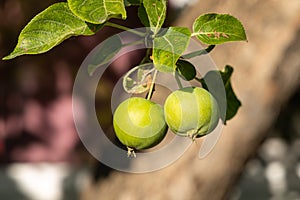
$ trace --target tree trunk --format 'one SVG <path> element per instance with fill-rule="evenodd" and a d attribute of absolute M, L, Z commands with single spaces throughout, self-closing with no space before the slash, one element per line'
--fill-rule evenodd
<path fill-rule="evenodd" d="M 300 4 L 299 0 L 281 1 L 272 1 L 234 0 L 228 1 L 213 0 L 209 1 L 200 1 L 191 7 L 187 8 L 176 24 L 182 26 L 191 26 L 195 18 L 201 14 L 208 12 L 229 13 L 241 20 L 245 27 L 249 42 L 230 43 L 218 46 L 212 51 L 211 56 L 219 68 L 223 68 L 227 64 L 233 65 L 235 71 L 232 78 L 233 87 L 242 104 L 238 114 L 224 127 L 223 132 L 218 142 L 210 154 L 203 159 L 199 159 L 197 154 L 201 144 L 200 140 L 189 148 L 180 159 L 170 166 L 155 172 L 140 174 L 129 174 L 115 171 L 85 191 L 82 195 L 82 199 L 128 199 L 132 200 L 139 199 L 173 199 L 188 200 L 227 199 L 230 195 L 243 170 L 247 160 L 253 156 L 260 145 L 267 136 L 268 130 L 276 118 L 282 105 L 288 100 L 300 83 L 300 22 Z"/>

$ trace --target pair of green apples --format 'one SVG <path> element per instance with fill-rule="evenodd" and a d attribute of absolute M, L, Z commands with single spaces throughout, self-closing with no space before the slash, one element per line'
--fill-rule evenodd
<path fill-rule="evenodd" d="M 114 129 L 117 137 L 121 143 L 131 149 L 140 150 L 153 147 L 162 141 L 166 134 L 168 127 L 177 135 L 189 137 L 193 138 L 200 137 L 209 133 L 216 127 L 219 117 L 218 106 L 214 97 L 205 89 L 197 87 L 186 87 L 172 92 L 167 98 L 163 107 L 155 102 L 139 97 L 132 97 L 122 102 L 115 111 L 113 121 Z"/>

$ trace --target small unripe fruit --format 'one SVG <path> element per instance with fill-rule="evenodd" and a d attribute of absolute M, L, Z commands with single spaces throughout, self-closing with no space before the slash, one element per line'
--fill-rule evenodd
<path fill-rule="evenodd" d="M 218 106 L 216 101 L 214 97 L 206 90 L 202 88 L 196 87 L 188 87 L 186 88 L 180 89 L 173 92 L 166 99 L 164 107 L 165 117 L 166 122 L 170 128 L 175 134 L 183 136 L 188 136 L 193 138 L 202 136 L 207 134 L 213 130 L 216 126 L 218 122 L 219 117 L 218 110 Z"/>
<path fill-rule="evenodd" d="M 146 99 L 138 97 L 133 97 L 126 100 L 119 105 L 115 111 L 113 119 L 113 124 L 116 135 L 122 144 L 130 148 L 138 150 L 145 149 L 152 147 L 156 145 L 161 142 L 165 135 L 167 131 L 167 126 L 164 120 L 164 116 L 163 109 L 160 105 Z"/>

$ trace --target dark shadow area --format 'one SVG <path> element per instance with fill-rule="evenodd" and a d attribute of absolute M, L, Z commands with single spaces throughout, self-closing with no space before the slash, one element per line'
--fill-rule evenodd
<path fill-rule="evenodd" d="M 279 132 L 274 136 L 278 136 L 281 137 L 290 144 L 294 141 L 300 137 L 300 109 L 299 105 L 300 99 L 300 89 L 298 89 L 298 90 L 293 96 L 290 100 L 288 104 L 282 108 L 282 110 L 273 128 Z"/>

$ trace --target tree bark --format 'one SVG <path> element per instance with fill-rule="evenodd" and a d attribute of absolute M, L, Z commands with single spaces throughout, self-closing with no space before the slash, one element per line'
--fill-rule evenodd
<path fill-rule="evenodd" d="M 211 56 L 220 69 L 229 64 L 233 66 L 235 70 L 232 79 L 233 88 L 242 103 L 242 106 L 235 117 L 224 127 L 223 132 L 218 142 L 210 154 L 203 159 L 199 159 L 197 154 L 201 143 L 200 141 L 190 147 L 179 160 L 170 166 L 155 172 L 143 174 L 130 174 L 114 171 L 106 178 L 93 185 L 82 194 L 82 199 L 156 199 L 204 200 L 211 199 L 228 199 L 244 168 L 246 162 L 254 154 L 268 134 L 268 130 L 276 118 L 282 106 L 299 86 L 300 80 L 300 22 L 300 4 L 299 0 L 281 1 L 272 1 L 234 0 L 228 1 L 213 0 L 209 1 L 201 1 L 186 9 L 175 25 L 191 27 L 192 23 L 196 17 L 203 13 L 210 12 L 229 13 L 240 19 L 245 27 L 249 42 L 230 43 L 218 46 L 212 51 Z"/>

